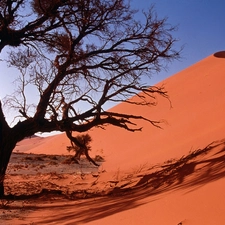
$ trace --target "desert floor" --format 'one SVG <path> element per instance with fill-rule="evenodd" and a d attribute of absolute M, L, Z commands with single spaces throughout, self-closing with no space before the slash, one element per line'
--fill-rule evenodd
<path fill-rule="evenodd" d="M 225 218 L 223 207 L 220 205 L 213 205 L 214 201 L 218 201 L 218 193 L 223 205 L 225 194 L 221 185 L 224 181 L 225 169 L 224 165 L 225 157 L 225 140 L 221 140 L 210 144 L 204 148 L 190 152 L 189 154 L 178 159 L 170 159 L 162 164 L 152 165 L 144 164 L 125 173 L 118 171 L 113 174 L 107 174 L 107 171 L 101 170 L 101 165 L 98 169 L 83 159 L 79 164 L 68 164 L 68 156 L 36 154 L 31 154 L 13 153 L 9 167 L 5 183 L 7 194 L 10 196 L 1 202 L 0 220 L 1 224 L 68 224 L 144 224 L 172 224 L 176 225 L 187 224 L 220 224 L 215 221 L 221 221 L 221 217 Z M 205 193 L 213 190 L 213 192 L 206 200 Z M 196 205 L 196 201 L 202 201 L 201 204 Z M 211 215 L 205 213 L 211 211 Z M 201 210 L 197 207 L 204 207 Z M 144 211 L 148 209 L 148 214 Z"/>

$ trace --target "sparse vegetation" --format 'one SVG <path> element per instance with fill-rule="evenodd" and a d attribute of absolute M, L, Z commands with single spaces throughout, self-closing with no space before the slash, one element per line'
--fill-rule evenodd
<path fill-rule="evenodd" d="M 82 135 L 78 135 L 71 140 L 71 146 L 67 146 L 67 149 L 70 153 L 70 151 L 74 151 L 75 153 L 74 157 L 71 158 L 71 161 L 75 160 L 75 163 L 79 163 L 79 159 L 80 160 L 82 156 L 85 156 L 88 160 L 94 164 L 94 165 L 99 166 L 96 162 L 96 161 L 99 161 L 94 159 L 94 160 L 90 157 L 89 152 L 91 150 L 91 146 L 90 144 L 92 140 L 91 136 L 88 134 L 80 134 Z M 103 158 L 99 156 L 96 157 L 101 161 L 98 162 L 101 162 Z"/>
<path fill-rule="evenodd" d="M 91 146 L 90 144 L 92 140 L 91 136 L 88 134 L 83 134 L 81 135 L 77 135 L 76 138 L 76 142 L 71 142 L 71 146 L 67 146 L 67 149 L 70 153 L 70 151 L 74 151 L 75 153 L 75 154 L 74 158 L 78 160 L 80 160 L 81 156 L 86 156 L 84 155 L 88 153 L 87 152 L 91 150 Z"/>

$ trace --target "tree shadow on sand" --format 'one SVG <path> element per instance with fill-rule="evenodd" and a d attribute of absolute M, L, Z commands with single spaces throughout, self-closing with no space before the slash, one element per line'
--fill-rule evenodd
<path fill-rule="evenodd" d="M 225 140 L 220 141 L 214 142 L 202 149 L 199 149 L 193 152 L 186 156 L 184 156 L 177 160 L 176 159 L 170 160 L 171 162 L 160 166 L 158 166 L 162 168 L 155 172 L 142 176 L 138 183 L 137 182 L 136 187 L 144 186 L 147 187 L 152 187 L 156 189 L 161 189 L 168 190 L 180 188 L 189 188 L 203 185 L 209 182 L 211 182 L 224 177 L 225 175 L 225 169 L 224 165 L 225 161 Z"/>
<path fill-rule="evenodd" d="M 59 224 L 63 223 L 69 225 L 87 223 L 127 210 L 135 208 L 147 203 L 148 202 L 155 201 L 163 196 L 166 192 L 181 189 L 190 191 L 209 183 L 225 177 L 225 140 L 221 140 L 210 144 L 203 149 L 199 149 L 177 160 L 173 159 L 162 165 L 158 165 L 153 168 L 148 168 L 141 174 L 130 176 L 130 180 L 139 178 L 135 185 L 127 187 L 118 183 L 107 196 L 84 199 L 78 199 L 70 201 L 63 199 L 53 204 L 40 204 L 41 199 L 37 199 L 31 203 L 23 206 L 25 211 L 30 210 L 31 214 L 27 214 L 27 218 L 34 221 L 38 224 L 48 224 L 54 221 Z M 41 215 L 42 210 L 48 210 L 52 216 L 47 218 L 32 218 L 32 212 L 35 211 L 35 215 Z M 44 197 L 48 200 L 48 196 Z M 64 221 L 70 221 L 67 223 Z"/>

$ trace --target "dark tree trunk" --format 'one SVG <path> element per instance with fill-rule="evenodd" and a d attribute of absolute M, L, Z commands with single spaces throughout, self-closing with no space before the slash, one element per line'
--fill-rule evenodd
<path fill-rule="evenodd" d="M 21 124 L 17 125 L 13 128 L 6 127 L 6 129 L 1 129 L 1 123 L 0 126 L 0 136 L 1 134 L 0 141 L 0 197 L 1 199 L 4 195 L 4 180 L 8 164 L 10 160 L 11 155 L 17 143 L 18 142 L 22 140 L 22 139 L 26 137 L 25 132 L 26 128 L 25 126 L 21 126 Z"/>
<path fill-rule="evenodd" d="M 32 136 L 32 135 L 38 131 L 38 123 L 32 119 L 28 118 L 28 119 L 22 122 L 18 122 L 13 128 L 10 128 L 7 123 L 4 116 L 1 105 L 1 100 L 0 102 L 0 198 L 4 197 L 5 193 L 4 190 L 4 180 L 8 164 L 13 150 L 18 142 L 22 140 L 26 137 Z"/>
<path fill-rule="evenodd" d="M 26 130 L 26 127 L 20 127 L 20 124 L 16 129 L 15 128 L 10 128 L 5 130 L 3 129 L 2 135 L 0 139 L 0 197 L 1 199 L 4 195 L 4 180 L 7 168 L 10 158 L 11 155 L 17 143 L 23 139 L 28 136 L 24 130 Z M 31 133 L 30 131 L 31 135 L 29 136 L 33 135 L 32 131 Z"/>
<path fill-rule="evenodd" d="M 15 147 L 17 142 L 23 138 L 23 132 L 20 131 L 23 129 L 14 129 L 9 127 L 6 121 L 2 110 L 1 101 L 0 102 L 0 197 L 1 199 L 4 195 L 5 194 L 4 189 L 4 180 L 7 168 L 12 152 Z"/>
<path fill-rule="evenodd" d="M 8 143 L 8 144 L 4 141 L 5 143 L 5 144 L 0 146 L 0 197 L 1 199 L 4 195 L 5 194 L 4 189 L 4 180 L 7 168 L 10 158 L 10 157 L 15 146 L 16 145 L 12 145 L 12 143 Z M 3 139 L 4 140 L 4 136 Z"/>
<path fill-rule="evenodd" d="M 4 182 L 5 174 L 9 160 L 11 153 L 11 152 L 8 148 L 7 150 L 6 143 L 7 143 L 6 138 L 8 135 L 10 129 L 6 121 L 2 110 L 1 101 L 0 102 L 0 197 L 1 199 L 4 195 Z"/>

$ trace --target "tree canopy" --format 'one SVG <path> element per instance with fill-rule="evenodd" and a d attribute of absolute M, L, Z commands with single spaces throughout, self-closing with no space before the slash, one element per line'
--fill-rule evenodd
<path fill-rule="evenodd" d="M 104 109 L 105 105 L 109 102 L 117 103 L 124 102 L 128 104 L 145 105 L 155 105 L 155 94 L 167 96 L 166 91 L 161 87 L 146 85 L 143 81 L 144 76 L 150 77 L 153 73 L 161 71 L 168 62 L 179 57 L 180 51 L 175 48 L 174 44 L 177 40 L 172 36 L 176 28 L 167 23 L 167 18 L 158 18 L 153 6 L 147 10 L 140 12 L 131 8 L 129 1 L 124 0 L 3 0 L 0 3 L 0 51 L 7 48 L 8 54 L 7 64 L 17 68 L 20 75 L 17 81 L 16 95 L 6 98 L 4 102 L 6 106 L 14 107 L 21 119 L 11 127 L 6 121 L 3 111 L 3 105 L 0 100 L 0 163 L 1 173 L 3 178 L 8 162 L 11 153 L 17 142 L 38 132 L 45 132 L 58 131 L 65 132 L 72 142 L 77 142 L 76 138 L 72 136 L 72 131 L 81 132 L 87 131 L 93 127 L 108 124 L 123 128 L 129 131 L 139 131 L 140 127 L 135 127 L 135 120 L 141 119 L 146 120 L 154 125 L 158 126 L 158 121 L 153 121 L 149 118 L 145 118 L 140 115 L 125 114 Z M 28 102 L 29 87 L 36 90 L 37 96 L 32 103 Z M 130 97 L 137 95 L 140 99 L 134 102 Z M 142 13 L 142 19 L 138 19 L 137 13 Z M 6 74 L 1 74 L 3 80 Z"/>

